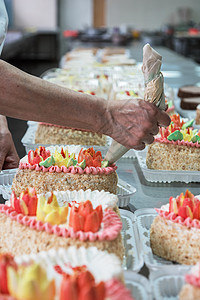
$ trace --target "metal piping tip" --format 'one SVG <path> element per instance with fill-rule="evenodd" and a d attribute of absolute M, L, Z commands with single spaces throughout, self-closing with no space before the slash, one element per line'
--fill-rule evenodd
<path fill-rule="evenodd" d="M 130 150 L 131 149 L 129 149 L 115 141 L 116 140 L 113 140 L 110 147 L 109 148 L 107 154 L 106 152 L 105 160 L 109 161 L 109 164 L 112 164 L 122 157 L 126 152 Z"/>

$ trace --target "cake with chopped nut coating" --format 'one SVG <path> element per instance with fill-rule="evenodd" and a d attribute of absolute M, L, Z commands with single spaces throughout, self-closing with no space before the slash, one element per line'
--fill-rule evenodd
<path fill-rule="evenodd" d="M 118 214 L 114 211 L 118 201 L 117 196 L 109 193 L 89 190 L 85 191 L 56 191 L 38 195 L 33 187 L 24 191 L 17 197 L 14 191 L 12 192 L 10 200 L 5 204 L 0 205 L 0 224 L 1 228 L 0 245 L 0 253 L 5 252 L 9 252 L 17 255 L 35 253 L 53 248 L 57 249 L 61 247 L 67 248 L 72 245 L 78 247 L 82 246 L 87 247 L 94 246 L 101 250 L 106 250 L 110 253 L 115 253 L 122 261 L 124 250 L 121 233 L 122 223 Z"/>
<path fill-rule="evenodd" d="M 154 142 L 150 145 L 148 147 L 146 159 L 146 164 L 149 169 L 162 170 L 181 170 L 196 171 L 200 171 L 200 131 L 192 128 L 193 120 L 187 121 L 189 122 L 181 121 L 179 115 L 172 115 L 171 118 L 171 124 L 166 128 L 160 128 L 160 134 L 156 136 Z"/>
<path fill-rule="evenodd" d="M 198 262 L 195 266 L 191 268 L 190 272 L 185 275 L 185 284 L 183 285 L 179 294 L 179 300 L 193 300 L 200 299 L 200 263 Z"/>
<path fill-rule="evenodd" d="M 81 130 L 69 128 L 63 126 L 59 126 L 45 123 L 39 123 L 35 134 L 35 143 L 38 144 L 48 144 L 52 145 L 53 144 L 57 145 L 59 144 L 72 145 L 70 144 L 77 145 L 83 145 L 88 146 L 92 145 L 105 146 L 106 144 L 106 136 L 102 134 L 84 130 Z"/>
<path fill-rule="evenodd" d="M 162 206 L 161 209 L 156 209 L 158 214 L 153 221 L 150 231 L 150 242 L 151 248 L 153 253 L 165 259 L 182 264 L 193 265 L 197 263 L 200 259 L 200 196 L 195 196 L 187 190 L 185 194 L 181 193 L 180 195 L 175 198 L 170 196 L 169 204 Z"/>
<path fill-rule="evenodd" d="M 51 146 L 49 147 L 40 147 L 34 151 L 33 150 L 29 151 L 28 155 L 21 159 L 18 169 L 13 181 L 12 188 L 15 192 L 17 196 L 24 190 L 29 187 L 34 187 L 37 193 L 42 193 L 57 190 L 78 190 L 82 189 L 85 190 L 89 189 L 94 190 L 104 190 L 116 194 L 117 192 L 117 185 L 118 179 L 116 171 L 117 167 L 114 165 L 109 166 L 107 161 L 104 161 L 100 151 L 95 152 L 93 148 L 84 149 L 79 146 Z"/>

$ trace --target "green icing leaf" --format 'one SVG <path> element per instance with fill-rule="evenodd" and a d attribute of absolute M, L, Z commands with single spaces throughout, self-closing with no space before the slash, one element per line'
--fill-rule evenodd
<path fill-rule="evenodd" d="M 80 168 L 85 169 L 86 165 L 86 160 L 84 158 L 83 161 L 79 163 L 77 163 L 77 166 L 82 167 Z"/>
<path fill-rule="evenodd" d="M 198 130 L 199 129 L 195 129 L 191 132 L 193 132 L 193 136 L 195 136 L 197 134 Z"/>
<path fill-rule="evenodd" d="M 194 119 L 193 119 L 191 120 L 190 120 L 184 124 L 183 123 L 182 129 L 189 128 L 187 127 L 192 127 L 193 123 L 194 123 Z"/>
<path fill-rule="evenodd" d="M 73 158 L 69 158 L 69 160 L 67 164 L 67 168 L 71 166 L 76 166 L 77 164 L 77 160 L 76 160 Z"/>
<path fill-rule="evenodd" d="M 105 160 L 101 162 L 101 168 L 103 168 L 108 167 L 109 163 L 107 160 Z"/>
<path fill-rule="evenodd" d="M 194 137 L 190 140 L 194 143 L 196 143 L 196 142 L 200 143 L 200 137 L 197 135 L 193 136 Z"/>
<path fill-rule="evenodd" d="M 77 160 L 74 160 L 73 158 L 73 166 L 76 166 L 77 164 Z"/>
<path fill-rule="evenodd" d="M 173 105 L 173 101 L 171 100 L 167 102 L 168 106 L 168 108 L 171 108 Z"/>
<path fill-rule="evenodd" d="M 183 140 L 183 134 L 178 130 L 175 131 L 168 136 L 167 138 L 170 142 L 171 141 Z"/>
<path fill-rule="evenodd" d="M 52 154 L 51 156 L 47 158 L 47 159 L 40 162 L 39 165 L 42 166 L 46 167 L 46 168 L 50 167 L 55 164 L 55 160 Z"/>

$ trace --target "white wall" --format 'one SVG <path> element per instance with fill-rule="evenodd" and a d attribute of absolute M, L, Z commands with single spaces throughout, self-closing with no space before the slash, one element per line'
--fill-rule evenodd
<path fill-rule="evenodd" d="M 121 24 L 130 25 L 135 28 L 141 30 L 158 30 L 164 25 L 172 22 L 176 24 L 180 21 L 180 17 L 177 12 L 177 9 L 181 7 L 190 7 L 192 12 L 191 16 L 193 20 L 199 23 L 200 19 L 200 0 L 107 0 L 107 25 L 112 27 Z"/>
<path fill-rule="evenodd" d="M 192 13 L 192 19 L 199 23 L 200 19 L 200 0 L 107 0 L 107 14 L 106 18 L 107 22 L 107 26 L 113 27 L 122 24 L 130 25 L 136 29 L 153 30 L 159 29 L 165 24 L 171 22 L 177 23 L 180 20 L 176 10 L 180 7 L 191 7 Z M 32 27 L 53 29 L 56 27 L 57 17 L 56 6 L 57 0 L 13 0 L 14 14 L 14 22 L 17 27 Z M 92 0 L 58 0 L 60 4 L 60 23 L 61 31 L 68 29 L 82 29 L 87 26 L 92 26 Z"/>
<path fill-rule="evenodd" d="M 92 0 L 61 0 L 60 3 L 60 8 L 61 28 L 62 30 L 71 29 L 82 29 L 86 26 L 91 27 L 92 25 Z"/>
<path fill-rule="evenodd" d="M 51 30 L 56 29 L 57 25 L 57 0 L 13 0 L 13 13 L 14 23 L 16 27 L 21 28 L 31 28 L 33 27 L 39 29 L 47 29 Z"/>

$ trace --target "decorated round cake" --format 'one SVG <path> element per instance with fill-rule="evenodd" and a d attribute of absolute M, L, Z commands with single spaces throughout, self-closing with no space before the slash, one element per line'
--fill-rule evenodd
<path fill-rule="evenodd" d="M 129 291 L 122 282 L 123 278 L 123 274 L 120 261 L 115 255 L 108 254 L 106 251 L 100 251 L 93 247 L 86 249 L 82 247 L 78 249 L 75 247 L 71 247 L 66 250 L 62 248 L 56 251 L 53 249 L 47 252 L 41 252 L 36 255 L 14 257 L 9 254 L 0 254 L 0 299 L 19 300 L 64 300 L 68 299 L 73 300 L 118 300 L 122 299 L 129 300 L 133 299 Z"/>
<path fill-rule="evenodd" d="M 196 264 L 200 259 L 200 196 L 195 196 L 187 190 L 185 194 L 182 193 L 178 196 L 176 198 L 170 197 L 169 204 L 161 207 L 161 209 L 156 209 L 158 216 L 154 220 L 151 226 L 150 235 L 150 242 L 153 253 L 165 259 L 183 264 L 192 265 Z"/>
<path fill-rule="evenodd" d="M 179 294 L 179 300 L 193 300 L 200 299 L 200 263 L 198 262 L 193 268 L 192 266 L 190 273 L 186 274 L 185 277 L 185 283 L 182 288 Z"/>
<path fill-rule="evenodd" d="M 120 217 L 114 210 L 117 204 L 118 196 L 103 191 L 99 192 L 89 190 L 85 191 L 81 190 L 77 191 L 58 191 L 37 195 L 33 187 L 22 192 L 18 198 L 13 191 L 10 200 L 5 204 L 0 204 L 0 222 L 1 230 L 0 245 L 1 243 L 0 253 L 7 252 L 17 255 L 35 253 L 53 248 L 57 249 L 61 247 L 67 248 L 72 245 L 79 247 L 83 246 L 87 248 L 91 246 L 95 246 L 101 250 L 106 250 L 111 253 L 115 253 L 122 261 L 124 250 L 121 233 L 122 225 Z"/>
<path fill-rule="evenodd" d="M 30 150 L 28 154 L 23 158 L 20 161 L 18 170 L 13 180 L 12 189 L 18 197 L 23 190 L 29 187 L 34 187 L 37 193 L 44 193 L 49 191 L 62 190 L 78 190 L 83 189 L 100 190 L 98 191 L 104 190 L 116 194 L 117 192 L 117 185 L 118 179 L 116 171 L 117 168 L 115 164 L 109 166 L 107 161 L 103 160 L 102 155 L 100 151 L 95 152 L 93 148 L 84 149 L 80 146 L 76 146 L 60 146 L 40 147 L 35 150 Z"/>
<path fill-rule="evenodd" d="M 55 125 L 44 123 L 39 123 L 35 134 L 35 143 L 38 144 L 59 144 L 72 145 L 70 144 L 79 145 L 84 145 L 88 146 L 92 145 L 105 146 L 106 144 L 106 137 L 105 135 L 89 131 L 83 130 L 73 129 L 62 126 Z"/>
<path fill-rule="evenodd" d="M 179 115 L 172 115 L 171 118 L 171 124 L 166 128 L 160 128 L 160 134 L 156 136 L 154 141 L 148 148 L 146 159 L 146 164 L 149 169 L 166 170 L 181 170 L 196 171 L 200 171 L 200 131 L 192 128 L 194 120 L 190 120 L 186 122 L 183 120 L 181 120 Z"/>

